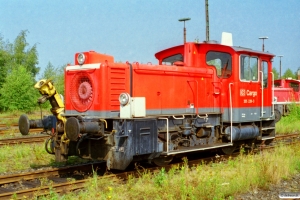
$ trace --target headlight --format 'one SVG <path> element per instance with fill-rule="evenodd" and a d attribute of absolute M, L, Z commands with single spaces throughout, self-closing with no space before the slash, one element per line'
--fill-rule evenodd
<path fill-rule="evenodd" d="M 121 105 L 125 106 L 129 101 L 130 99 L 130 95 L 127 93 L 121 93 L 119 97 L 119 101 Z"/>
<path fill-rule="evenodd" d="M 77 61 L 80 65 L 84 64 L 85 60 L 85 55 L 83 53 L 79 53 L 77 56 Z"/>

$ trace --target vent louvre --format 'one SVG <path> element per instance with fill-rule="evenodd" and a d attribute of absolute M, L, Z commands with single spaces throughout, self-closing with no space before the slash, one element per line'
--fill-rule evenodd
<path fill-rule="evenodd" d="M 126 83 L 125 74 L 126 73 L 125 68 L 110 68 L 110 79 L 109 83 L 110 93 L 110 105 L 112 108 L 113 109 L 119 110 L 119 100 L 118 100 L 120 93 L 125 92 L 126 87 Z"/>

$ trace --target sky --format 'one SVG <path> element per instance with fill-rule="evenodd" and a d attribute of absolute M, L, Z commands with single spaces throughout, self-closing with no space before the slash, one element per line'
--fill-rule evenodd
<path fill-rule="evenodd" d="M 36 44 L 39 58 L 40 76 L 49 62 L 56 67 L 69 63 L 74 64 L 74 53 L 92 50 L 114 56 L 116 62 L 123 61 L 146 63 L 150 62 L 154 64 L 158 63 L 154 56 L 155 53 L 167 48 L 183 44 L 183 22 L 179 22 L 178 19 L 185 18 L 192 18 L 185 23 L 187 42 L 193 42 L 196 38 L 203 42 L 206 38 L 205 7 L 205 0 L 71 0 L 50 0 L 46 1 L 20 0 L 0 0 L 1 5 L 0 12 L 0 35 L 4 41 L 13 42 L 22 30 L 28 30 L 27 39 L 30 48 Z M 262 50 L 262 40 L 257 38 L 264 36 L 268 37 L 264 42 L 265 50 L 275 55 L 272 65 L 279 71 L 280 59 L 277 55 L 283 55 L 281 61 L 282 75 L 288 68 L 295 72 L 300 66 L 300 0 L 209 0 L 209 15 L 210 39 L 221 42 L 221 32 L 230 32 L 233 36 L 233 45 L 245 47 L 257 50 Z"/>

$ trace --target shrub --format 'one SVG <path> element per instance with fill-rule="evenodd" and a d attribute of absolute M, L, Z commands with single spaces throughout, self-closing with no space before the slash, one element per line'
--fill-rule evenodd
<path fill-rule="evenodd" d="M 31 74 L 27 71 L 25 67 L 21 66 L 16 66 L 18 67 L 13 68 L 11 72 L 7 76 L 0 90 L 0 94 L 1 98 L 0 101 L 0 108 L 5 111 L 14 111 L 19 110 L 28 112 L 33 110 L 36 108 L 37 104 L 38 91 L 34 87 L 34 80 Z"/>

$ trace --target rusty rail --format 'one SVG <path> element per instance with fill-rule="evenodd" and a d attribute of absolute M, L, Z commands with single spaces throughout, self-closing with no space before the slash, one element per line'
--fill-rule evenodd
<path fill-rule="evenodd" d="M 48 139 L 49 135 L 37 135 L 39 136 L 22 137 L 13 138 L 1 139 L 0 142 L 0 146 L 7 145 L 12 145 L 24 143 L 35 143 L 44 142 L 47 137 Z"/>

